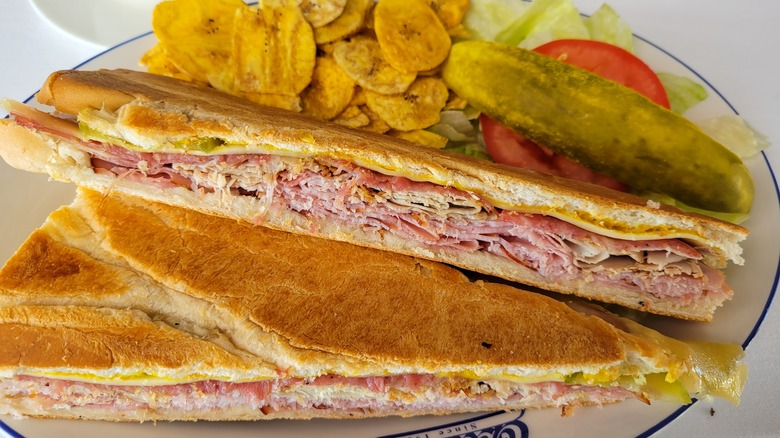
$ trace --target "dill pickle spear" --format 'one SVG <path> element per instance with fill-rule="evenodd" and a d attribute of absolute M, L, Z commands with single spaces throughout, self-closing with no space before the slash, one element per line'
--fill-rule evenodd
<path fill-rule="evenodd" d="M 703 132 L 690 121 L 658 105 L 631 89 L 584 70 L 521 48 L 483 41 L 466 41 L 454 44 L 442 73 L 444 81 L 456 93 L 480 111 L 514 129 L 530 139 L 590 168 L 628 184 L 636 191 L 662 193 L 693 207 L 718 212 L 748 214 L 752 206 L 754 191 L 751 175 L 738 156 Z"/>

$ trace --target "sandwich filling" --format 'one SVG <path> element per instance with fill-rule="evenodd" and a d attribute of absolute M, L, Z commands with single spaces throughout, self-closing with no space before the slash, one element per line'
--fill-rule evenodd
<path fill-rule="evenodd" d="M 242 196 L 259 199 L 262 206 L 255 221 L 262 223 L 266 215 L 275 211 L 293 211 L 315 224 L 320 220 L 329 220 L 369 232 L 392 234 L 426 248 L 488 253 L 529 269 L 553 284 L 569 281 L 583 281 L 637 292 L 647 298 L 634 304 L 634 308 L 649 308 L 654 300 L 670 302 L 677 306 L 713 309 L 733 296 L 723 273 L 704 263 L 715 256 L 680 239 L 628 240 L 600 235 L 554 217 L 506 210 L 492 205 L 475 194 L 429 182 L 413 181 L 405 177 L 386 175 L 350 162 L 326 157 L 293 157 L 280 155 L 232 153 L 210 155 L 137 151 L 115 144 L 108 135 L 83 135 L 73 121 L 58 119 L 55 126 L 49 122 L 53 117 L 38 118 L 12 113 L 18 124 L 47 134 L 90 155 L 89 164 L 95 173 L 135 181 L 165 189 L 180 187 L 198 193 L 217 193 L 225 203 Z"/>
<path fill-rule="evenodd" d="M 574 385 L 558 382 L 522 383 L 437 377 L 433 375 L 417 374 L 386 377 L 347 377 L 328 375 L 312 378 L 280 379 L 250 382 L 229 382 L 209 380 L 167 385 L 118 385 L 20 375 L 9 379 L 0 379 L 0 391 L 6 398 L 21 401 L 24 409 L 15 413 L 56 412 L 66 417 L 71 410 L 76 416 L 79 410 L 102 411 L 115 416 L 131 412 L 134 419 L 138 417 L 152 419 L 162 415 L 167 419 L 209 416 L 205 413 L 219 411 L 235 411 L 283 417 L 329 416 L 328 411 L 338 416 L 353 415 L 357 417 L 397 415 L 416 415 L 427 413 L 510 409 L 520 407 L 560 407 L 609 404 L 633 397 L 648 402 L 642 395 L 618 386 Z"/>

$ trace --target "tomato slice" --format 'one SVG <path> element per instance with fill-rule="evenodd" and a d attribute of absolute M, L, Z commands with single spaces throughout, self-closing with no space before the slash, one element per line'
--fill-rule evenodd
<path fill-rule="evenodd" d="M 483 136 L 489 154 L 496 162 L 565 178 L 586 182 L 621 191 L 627 191 L 628 185 L 605 175 L 596 172 L 582 165 L 533 142 L 521 134 L 481 113 L 480 123 Z"/>
<path fill-rule="evenodd" d="M 559 60 L 563 62 L 586 70 L 629 87 L 649 98 L 659 105 L 670 108 L 668 97 L 661 81 L 652 69 L 640 59 L 625 49 L 600 41 L 572 39 L 561 39 L 552 41 L 535 48 L 534 51 Z"/>

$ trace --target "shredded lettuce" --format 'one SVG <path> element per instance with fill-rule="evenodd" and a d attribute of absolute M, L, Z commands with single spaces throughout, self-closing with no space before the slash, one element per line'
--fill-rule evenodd
<path fill-rule="evenodd" d="M 584 20 L 584 24 L 588 31 L 590 39 L 601 41 L 620 47 L 630 52 L 634 51 L 634 39 L 632 31 L 628 25 L 617 13 L 612 7 L 605 3 L 593 14 Z"/>
<path fill-rule="evenodd" d="M 706 89 L 700 84 L 687 77 L 664 72 L 658 72 L 656 73 L 664 87 L 670 102 L 671 110 L 678 114 L 683 114 L 689 109 L 708 97 Z"/>
<path fill-rule="evenodd" d="M 529 6 L 529 2 L 521 1 L 491 0 L 471 0 L 469 6 L 468 12 L 465 16 L 463 22 L 465 28 L 469 31 L 470 39 L 493 41 L 498 33 L 509 25 Z"/>
<path fill-rule="evenodd" d="M 574 4 L 572 0 L 535 0 L 528 3 L 522 2 L 499 3 L 495 1 L 478 0 L 472 2 L 465 20 L 466 27 L 474 32 L 474 38 L 495 41 L 531 49 L 553 40 L 567 38 L 600 40 L 633 52 L 633 34 L 627 23 L 608 5 L 604 3 L 591 17 L 583 18 Z M 521 9 L 518 4 L 525 5 Z"/>
<path fill-rule="evenodd" d="M 426 129 L 427 130 L 448 138 L 448 142 L 444 149 L 446 152 L 456 153 L 487 160 L 492 161 L 479 130 L 478 121 L 479 111 L 472 107 L 468 106 L 462 110 L 450 110 L 442 111 L 440 119 L 438 123 Z"/>
<path fill-rule="evenodd" d="M 493 161 L 484 145 L 480 143 L 449 143 L 443 150 L 447 152 L 470 156 L 475 158 Z"/>
<path fill-rule="evenodd" d="M 495 40 L 498 42 L 515 45 L 530 49 L 553 40 L 568 38 L 585 39 L 589 38 L 589 33 L 579 12 L 571 0 L 535 0 L 508 26 L 504 28 L 496 35 Z"/>
<path fill-rule="evenodd" d="M 728 148 L 742 159 L 751 157 L 770 146 L 770 144 L 766 136 L 757 131 L 746 122 L 741 116 L 735 115 L 725 115 L 698 121 L 696 123 L 704 132 L 717 141 Z"/>
<path fill-rule="evenodd" d="M 451 141 L 460 142 L 474 142 L 478 137 L 478 131 L 473 122 L 474 118 L 470 119 L 464 110 L 448 110 L 440 112 L 440 119 L 438 123 L 426 129 L 447 138 Z"/>

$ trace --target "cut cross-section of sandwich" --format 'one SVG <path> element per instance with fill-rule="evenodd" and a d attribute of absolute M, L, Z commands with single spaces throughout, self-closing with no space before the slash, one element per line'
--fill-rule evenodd
<path fill-rule="evenodd" d="M 395 138 L 316 121 L 299 114 L 263 107 L 192 83 L 130 70 L 65 71 L 52 74 L 38 95 L 38 100 L 57 109 L 57 117 L 9 100 L 4 103 L 12 118 L 0 122 L 0 153 L 10 165 L 105 192 L 111 190 L 272 227 L 421 257 L 549 290 L 686 319 L 711 320 L 714 311 L 733 295 L 722 270 L 731 262 L 742 264 L 740 243 L 748 232 L 739 226 L 683 211 L 630 195 L 430 149 Z"/>
<path fill-rule="evenodd" d="M 73 205 L 57 210 L 32 234 L 0 272 L 0 413 L 26 416 L 136 421 L 167 420 L 224 420 L 441 414 L 473 411 L 572 406 L 610 403 L 628 399 L 690 401 L 690 397 L 719 396 L 737 402 L 745 377 L 741 346 L 679 341 L 596 308 L 570 304 L 505 285 L 467 279 L 460 271 L 439 263 L 339 242 L 282 232 L 123 195 L 81 190 Z"/>

